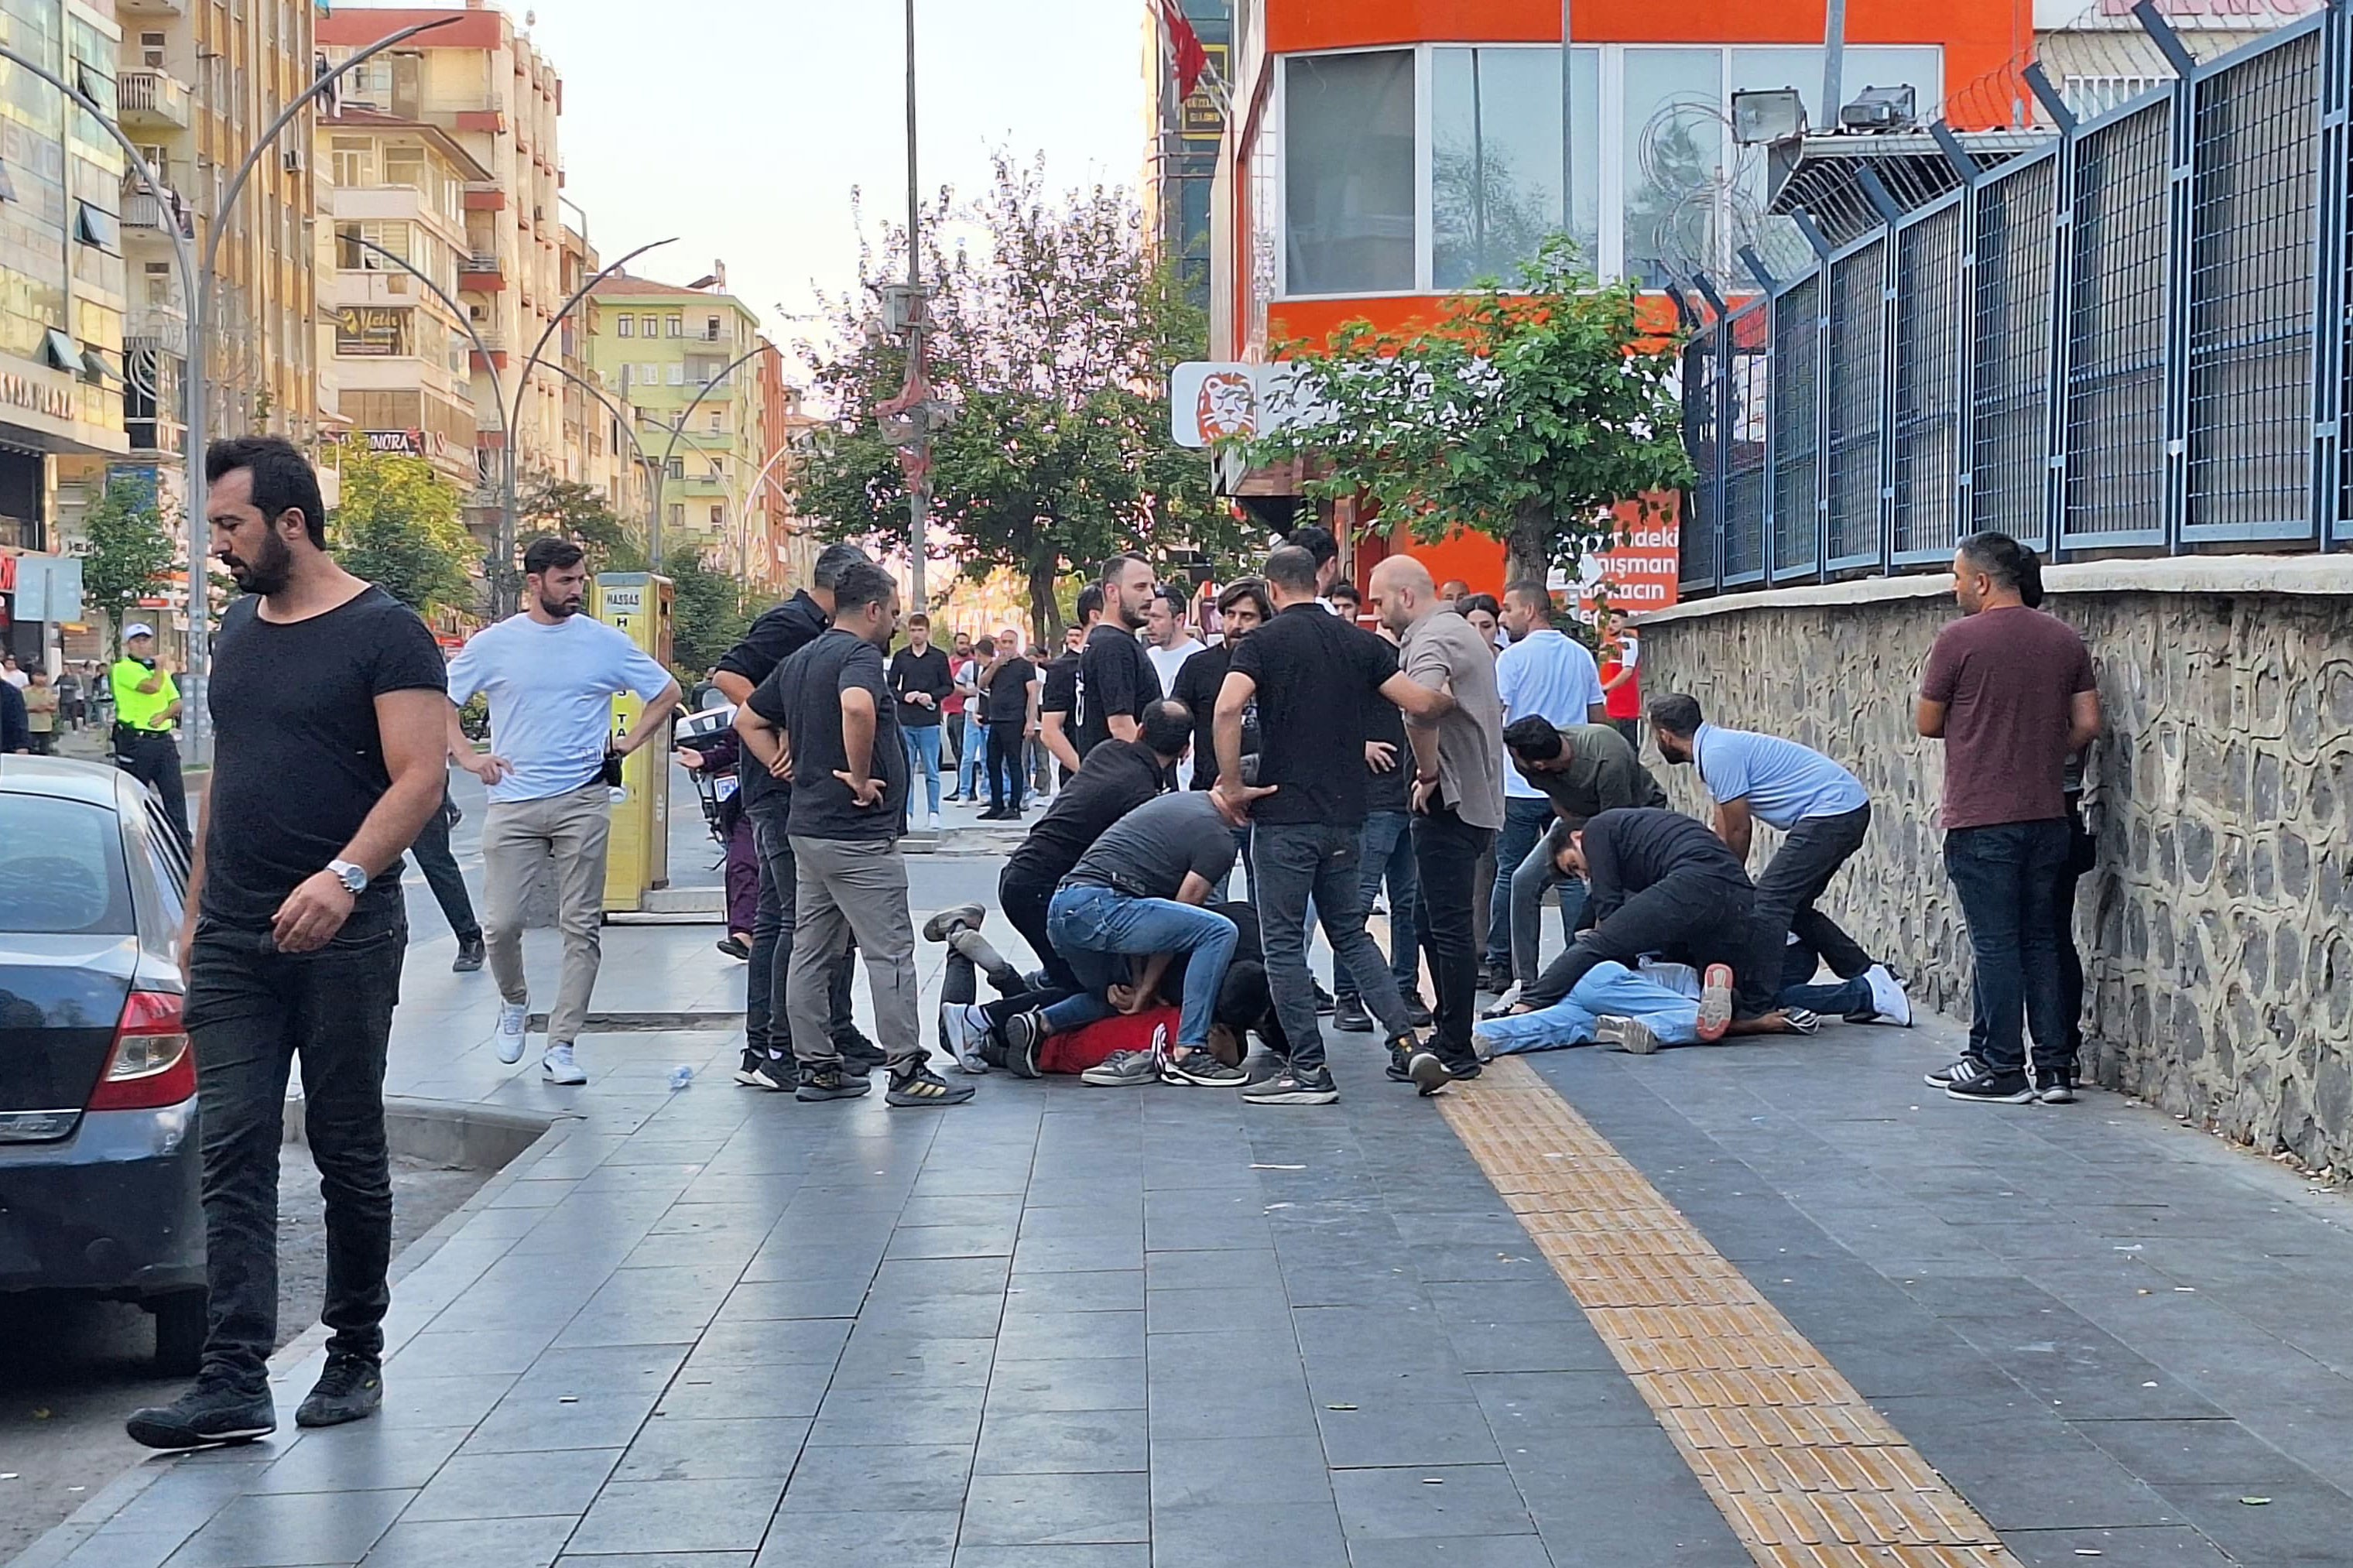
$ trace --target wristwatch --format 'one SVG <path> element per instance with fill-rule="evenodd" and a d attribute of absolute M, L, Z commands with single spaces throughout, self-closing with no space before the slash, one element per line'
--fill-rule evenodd
<path fill-rule="evenodd" d="M 347 891 L 356 896 L 364 890 L 370 879 L 368 873 L 357 864 L 341 859 L 330 860 L 325 868 L 337 877 Z"/>

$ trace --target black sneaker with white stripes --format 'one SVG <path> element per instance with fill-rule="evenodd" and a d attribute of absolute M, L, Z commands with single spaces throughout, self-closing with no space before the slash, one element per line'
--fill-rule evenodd
<path fill-rule="evenodd" d="M 1956 1078 L 1946 1085 L 1945 1091 L 1948 1097 L 1959 1100 L 1992 1104 L 2030 1104 L 2036 1100 L 2036 1092 L 2023 1070 L 1998 1071 L 1989 1067 L 1972 1075 Z"/>
<path fill-rule="evenodd" d="M 1965 1055 L 1956 1061 L 1925 1075 L 1923 1081 L 1931 1088 L 1946 1088 L 1956 1080 L 1981 1076 L 1987 1069 L 1983 1061 L 1973 1055 Z"/>

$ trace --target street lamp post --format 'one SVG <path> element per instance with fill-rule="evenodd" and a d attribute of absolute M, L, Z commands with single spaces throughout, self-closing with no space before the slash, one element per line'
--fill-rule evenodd
<path fill-rule="evenodd" d="M 910 310 L 907 342 L 910 390 L 923 386 L 924 328 L 927 321 L 922 293 L 915 34 L 915 0 L 905 0 L 907 205 L 908 282 Z M 911 586 L 914 610 L 927 610 L 926 563 L 930 490 L 928 397 L 918 399 L 907 412 L 912 424 L 913 461 L 909 489 L 911 537 Z"/>

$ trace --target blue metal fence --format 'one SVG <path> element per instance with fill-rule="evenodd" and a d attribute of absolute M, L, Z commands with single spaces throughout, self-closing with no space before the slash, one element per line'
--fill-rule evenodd
<path fill-rule="evenodd" d="M 2353 233 L 2353 0 L 2330 0 L 2326 9 L 2215 60 L 2199 62 L 2145 5 L 2143 20 L 2178 79 L 2080 124 L 2030 71 L 2055 132 L 2044 146 L 1969 174 L 1960 188 L 1905 212 L 1866 174 L 1879 221 L 1833 247 L 1799 215 L 1818 258 L 1800 276 L 1772 278 L 1748 255 L 1757 284 L 1728 310 L 1715 282 L 1698 279 L 1684 372 L 1684 436 L 1699 474 L 1683 527 L 1683 592 L 1693 594 L 1942 564 L 1967 532 L 1997 528 L 2056 554 L 2353 547 L 2353 283 L 2348 236 Z"/>

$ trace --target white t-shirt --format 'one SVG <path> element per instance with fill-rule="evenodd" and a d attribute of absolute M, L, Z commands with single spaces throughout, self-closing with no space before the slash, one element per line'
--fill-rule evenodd
<path fill-rule="evenodd" d="M 1535 714 L 1557 726 L 1585 723 L 1590 707 L 1606 701 L 1594 658 L 1583 646 L 1556 629 L 1544 626 L 1506 648 L 1497 661 L 1496 675 L 1506 723 Z M 1528 783 L 1507 756 L 1504 772 L 1507 796 L 1543 799 L 1545 794 Z"/>
<path fill-rule="evenodd" d="M 514 771 L 486 791 L 492 803 L 515 803 L 547 798 L 595 784 L 613 726 L 612 699 L 626 690 L 649 702 L 667 689 L 672 679 L 665 668 L 617 629 L 581 614 L 550 626 L 520 613 L 477 633 L 448 667 L 449 700 L 461 706 L 479 691 L 490 706 L 492 752 L 512 764 Z"/>
<path fill-rule="evenodd" d="M 29 672 L 21 669 L 0 671 L 0 679 L 4 679 L 10 685 L 21 690 L 29 689 Z"/>
<path fill-rule="evenodd" d="M 1173 696 L 1177 673 L 1190 658 L 1205 649 L 1206 645 L 1188 634 L 1182 641 L 1165 648 L 1146 643 L 1145 652 L 1158 677 L 1163 699 Z M 1179 788 L 1190 788 L 1193 773 L 1193 755 L 1189 751 L 1178 764 Z"/>

